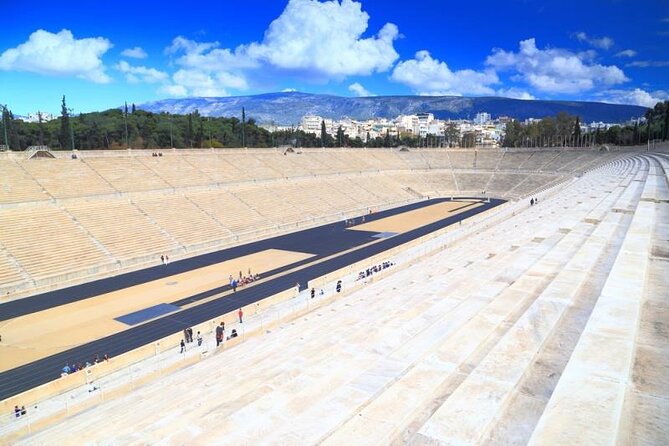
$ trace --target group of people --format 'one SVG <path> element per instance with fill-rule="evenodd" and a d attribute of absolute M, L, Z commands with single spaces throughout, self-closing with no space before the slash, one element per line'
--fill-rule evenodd
<path fill-rule="evenodd" d="M 235 278 L 231 275 L 229 275 L 229 282 L 230 286 L 235 293 L 237 288 L 251 283 L 260 279 L 260 275 L 258 273 L 252 274 L 250 267 L 246 276 L 242 275 L 242 271 L 239 271 L 239 277 Z"/>
<path fill-rule="evenodd" d="M 193 337 L 193 328 L 189 327 L 184 330 L 184 339 L 181 340 L 180 345 L 180 353 L 184 353 L 186 349 L 186 344 L 194 342 Z M 198 331 L 196 337 L 197 345 L 201 347 L 203 340 L 200 331 Z"/>
<path fill-rule="evenodd" d="M 238 336 L 236 329 L 232 329 L 231 333 L 226 339 L 225 332 L 225 322 L 220 322 L 219 326 L 217 326 L 215 330 L 216 342 L 217 347 L 226 340 L 229 340 Z M 240 323 L 242 323 L 243 312 L 241 307 L 238 312 Z"/>
<path fill-rule="evenodd" d="M 530 203 L 531 207 L 532 206 L 538 203 L 538 198 L 531 198 Z"/>
<path fill-rule="evenodd" d="M 354 218 L 350 219 L 346 219 L 345 222 L 346 227 L 354 226 L 354 225 L 358 224 L 356 219 Z M 363 215 L 360 219 L 360 224 L 361 224 L 365 223 L 365 216 Z"/>
<path fill-rule="evenodd" d="M 161 262 L 164 266 L 165 265 L 169 264 L 170 260 L 168 255 L 166 254 L 160 256 Z"/>
<path fill-rule="evenodd" d="M 229 275 L 229 279 L 230 287 L 236 292 L 237 287 L 245 285 L 260 279 L 260 275 L 252 273 L 250 267 L 246 276 L 243 275 L 242 271 L 239 271 L 239 279 L 235 278 L 231 275 Z M 230 334 L 226 339 L 225 330 L 225 322 L 222 321 L 215 329 L 215 333 L 216 345 L 217 347 L 227 339 L 228 340 L 237 337 L 238 333 L 236 329 L 232 329 Z M 191 327 L 184 329 L 184 337 L 180 342 L 180 353 L 184 353 L 186 350 L 187 344 L 193 342 L 193 331 Z M 242 308 L 239 308 L 237 314 L 240 325 L 242 323 L 244 314 Z M 197 345 L 201 347 L 203 340 L 200 331 L 198 331 L 196 337 Z"/>
<path fill-rule="evenodd" d="M 101 360 L 97 353 L 92 360 L 92 363 L 87 360 L 85 364 L 81 362 L 75 363 L 74 361 L 72 364 L 66 363 L 62 370 L 61 376 L 65 376 L 76 372 L 84 369 L 100 362 Z M 109 355 L 104 353 L 102 361 L 108 361 L 109 359 Z"/>
<path fill-rule="evenodd" d="M 18 405 L 15 405 L 14 410 L 15 417 L 18 418 L 27 414 L 27 410 L 26 410 L 25 406 L 21 406 L 20 409 Z"/>
<path fill-rule="evenodd" d="M 392 266 L 396 264 L 391 261 L 385 261 L 378 265 L 368 268 L 364 271 L 360 271 L 357 280 L 362 280 L 374 274 Z"/>
<path fill-rule="evenodd" d="M 163 156 L 162 152 L 153 152 L 152 155 L 152 157 L 161 157 Z"/>

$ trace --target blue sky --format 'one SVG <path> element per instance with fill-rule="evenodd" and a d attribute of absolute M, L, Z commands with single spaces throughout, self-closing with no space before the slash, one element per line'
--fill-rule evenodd
<path fill-rule="evenodd" d="M 666 0 L 648 1 L 605 0 L 589 1 L 452 1 L 426 0 L 415 2 L 383 0 L 338 1 L 298 0 L 224 0 L 192 3 L 144 2 L 96 2 L 73 0 L 64 9 L 61 2 L 5 2 L 0 20 L 0 103 L 7 104 L 16 115 L 39 111 L 58 113 L 62 94 L 76 113 L 172 97 L 243 95 L 292 90 L 348 96 L 421 94 L 426 95 L 503 96 L 521 98 L 591 100 L 652 106 L 656 101 L 669 99 L 669 4 Z"/>

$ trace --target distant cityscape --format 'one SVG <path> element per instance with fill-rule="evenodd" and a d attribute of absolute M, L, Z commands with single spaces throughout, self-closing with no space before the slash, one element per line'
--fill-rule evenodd
<path fill-rule="evenodd" d="M 271 124 L 261 124 L 267 131 L 298 130 L 313 134 L 320 135 L 323 125 L 328 135 L 336 137 L 340 128 L 349 138 L 359 138 L 363 141 L 388 136 L 395 138 L 403 136 L 426 138 L 430 136 L 455 141 L 462 140 L 465 135 L 473 135 L 474 143 L 477 147 L 500 147 L 505 135 L 506 125 L 515 119 L 508 116 L 501 116 L 494 118 L 487 112 L 476 113 L 473 120 L 460 119 L 456 120 L 446 120 L 438 119 L 431 113 L 421 113 L 409 115 L 400 115 L 393 119 L 381 118 L 376 118 L 365 120 L 357 120 L 346 118 L 338 120 L 326 118 L 316 115 L 304 115 L 297 126 L 283 126 Z M 604 131 L 614 126 L 620 126 L 620 123 L 591 122 L 580 124 L 581 130 L 584 134 L 589 132 Z M 641 117 L 627 122 L 622 125 L 631 125 L 645 123 L 645 118 Z M 529 118 L 521 122 L 527 125 L 541 120 L 537 118 Z"/>

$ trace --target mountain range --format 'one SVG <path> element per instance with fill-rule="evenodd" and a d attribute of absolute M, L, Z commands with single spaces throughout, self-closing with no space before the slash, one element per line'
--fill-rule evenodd
<path fill-rule="evenodd" d="M 579 116 L 582 122 L 620 123 L 643 116 L 647 108 L 638 106 L 579 101 L 526 100 L 497 97 L 415 96 L 345 97 L 297 92 L 281 92 L 246 96 L 226 97 L 198 97 L 162 100 L 141 104 L 138 108 L 153 112 L 165 112 L 183 114 L 197 111 L 204 116 L 240 117 L 244 107 L 247 118 L 253 118 L 260 124 L 297 125 L 304 115 L 317 115 L 324 118 L 339 119 L 346 117 L 358 120 L 374 118 L 394 118 L 398 116 L 423 112 L 433 113 L 437 119 L 473 119 L 478 112 L 489 112 L 493 117 L 506 116 L 521 120 L 554 116 L 560 111 Z"/>

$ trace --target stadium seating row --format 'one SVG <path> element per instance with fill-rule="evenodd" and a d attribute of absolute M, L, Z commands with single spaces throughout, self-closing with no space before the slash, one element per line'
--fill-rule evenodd
<path fill-rule="evenodd" d="M 439 150 L 408 152 L 399 152 L 387 150 L 367 150 L 363 151 L 330 150 L 326 151 L 312 151 L 284 156 L 276 151 L 234 153 L 229 151 L 218 153 L 208 151 L 201 154 L 168 153 L 162 157 L 152 157 L 143 152 L 113 156 L 93 151 L 81 154 L 75 159 L 43 159 L 21 160 L 6 158 L 0 159 L 1 187 L 0 204 L 122 193 L 211 186 L 215 185 L 350 173 L 429 170 L 465 170 L 480 175 L 489 175 L 493 172 L 581 172 L 618 156 L 614 153 L 556 151 L 540 152 L 454 151 Z"/>
<path fill-rule="evenodd" d="M 519 152 L 422 150 L 407 152 L 384 150 L 310 150 L 286 155 L 274 150 L 236 151 L 169 152 L 160 158 L 141 152 L 81 152 L 77 158 L 30 159 L 1 158 L 0 223 L 5 229 L 0 234 L 0 294 L 12 297 L 113 271 L 121 271 L 149 264 L 164 253 L 175 258 L 227 246 L 240 241 L 331 221 L 428 197 L 461 195 L 517 198 L 530 195 L 592 165 L 616 158 L 619 154 L 571 152 Z M 574 166 L 568 172 L 562 168 L 567 165 Z"/>

